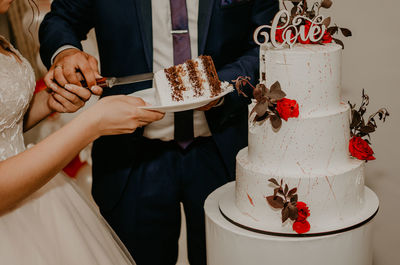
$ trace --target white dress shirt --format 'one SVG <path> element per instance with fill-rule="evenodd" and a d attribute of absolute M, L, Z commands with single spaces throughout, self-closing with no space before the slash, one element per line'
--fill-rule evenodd
<path fill-rule="evenodd" d="M 173 65 L 173 40 L 171 32 L 172 28 L 170 5 L 170 0 L 151 0 L 152 8 L 152 25 L 153 29 L 152 33 L 153 45 L 153 71 L 155 72 Z M 152 139 L 157 138 L 166 141 L 173 140 L 174 134 L 174 113 L 166 113 L 165 117 L 160 121 L 148 125 L 145 129 L 144 136 Z M 188 15 L 188 21 L 192 59 L 198 57 L 198 27 L 197 29 L 199 0 L 186 0 Z M 196 111 L 195 109 L 193 116 L 194 135 L 195 137 L 204 136 L 211 136 L 211 133 L 203 111 Z"/>

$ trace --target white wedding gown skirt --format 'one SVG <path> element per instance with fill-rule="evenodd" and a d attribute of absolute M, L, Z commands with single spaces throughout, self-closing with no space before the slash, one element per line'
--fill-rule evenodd
<path fill-rule="evenodd" d="M 81 195 L 77 187 L 74 187 L 74 183 L 62 174 L 58 174 L 55 178 L 27 199 L 12 211 L 0 217 L 0 264 L 59 265 L 86 264 L 132 264 L 129 255 L 122 244 L 105 222 L 90 205 L 91 201 L 86 201 L 84 195 Z"/>
<path fill-rule="evenodd" d="M 98 213 L 95 205 L 80 194 L 79 190 L 72 181 L 60 173 L 47 184 L 22 202 L 15 208 L 0 216 L 0 264 L 15 265 L 73 265 L 77 264 L 88 265 L 114 265 L 135 264 L 126 249 L 112 230 Z M 0 53 L 0 162 L 25 150 L 23 135 L 23 118 L 33 94 L 35 83 L 33 71 L 28 62 L 15 50 L 22 60 L 21 64 L 12 56 L 8 56 Z M 37 163 L 46 163 L 46 161 L 37 161 Z"/>

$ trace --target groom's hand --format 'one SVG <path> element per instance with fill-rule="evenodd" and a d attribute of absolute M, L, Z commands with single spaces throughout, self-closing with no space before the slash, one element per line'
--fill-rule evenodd
<path fill-rule="evenodd" d="M 102 89 L 96 85 L 96 78 L 102 78 L 98 71 L 98 63 L 95 57 L 77 49 L 66 49 L 61 52 L 55 57 L 54 62 L 45 77 L 44 80 L 47 86 L 57 93 L 56 91 L 64 88 L 66 84 L 73 84 L 81 86 L 80 81 L 85 80 L 89 88 L 93 94 L 99 95 L 102 93 Z"/>
<path fill-rule="evenodd" d="M 84 105 L 87 100 L 89 100 L 92 94 L 98 95 L 102 95 L 102 88 L 96 85 L 95 78 L 101 77 L 98 71 L 98 67 L 97 60 L 92 56 L 77 49 L 66 49 L 58 54 L 55 58 L 53 64 L 44 78 L 47 87 L 51 89 L 48 102 L 49 110 L 60 112 L 75 112 Z M 85 80 L 88 84 L 90 91 L 82 86 L 80 82 L 81 80 Z"/>

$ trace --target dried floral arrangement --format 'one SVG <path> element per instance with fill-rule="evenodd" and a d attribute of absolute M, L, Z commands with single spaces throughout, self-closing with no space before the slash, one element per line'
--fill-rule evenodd
<path fill-rule="evenodd" d="M 277 209 L 282 209 L 281 213 L 282 215 L 282 223 L 289 219 L 295 222 L 292 225 L 293 230 L 300 234 L 308 232 L 310 229 L 310 225 L 307 219 L 310 215 L 309 209 L 306 203 L 298 201 L 297 188 L 293 188 L 289 190 L 289 188 L 287 184 L 284 185 L 282 178 L 279 184 L 276 179 L 272 178 L 268 181 L 277 187 L 274 190 L 274 194 L 270 196 L 266 197 L 266 199 L 270 206 Z"/>
<path fill-rule="evenodd" d="M 254 34 L 254 40 L 259 45 L 263 44 L 258 41 L 258 36 L 260 35 L 265 37 L 265 44 L 270 40 L 273 46 L 280 47 L 287 43 L 291 48 L 295 43 L 310 44 L 321 44 L 334 42 L 340 45 L 344 48 L 344 43 L 339 39 L 332 36 L 340 32 L 344 37 L 348 37 L 352 35 L 351 31 L 347 28 L 340 27 L 336 25 L 331 26 L 331 17 L 325 17 L 319 13 L 322 7 L 324 9 L 329 9 L 333 4 L 332 0 L 322 0 L 314 2 L 312 5 L 309 5 L 307 0 L 283 0 L 282 3 L 284 8 L 278 12 L 273 20 L 271 25 L 264 25 L 257 28 Z M 290 11 L 285 2 L 291 2 L 293 5 Z M 270 29 L 270 36 L 265 32 L 261 31 L 266 29 Z"/>
<path fill-rule="evenodd" d="M 350 129 L 351 138 L 349 142 L 349 149 L 351 156 L 360 160 L 375 160 L 374 153 L 371 147 L 370 137 L 370 133 L 375 132 L 377 127 L 376 118 L 377 118 L 383 122 L 385 122 L 387 117 L 390 115 L 386 108 L 381 108 L 376 112 L 369 116 L 368 120 L 365 120 L 364 116 L 366 112 L 366 109 L 369 104 L 369 97 L 363 89 L 362 94 L 362 101 L 360 106 L 357 110 L 355 103 L 354 105 L 348 102 L 350 106 L 351 110 L 351 114 Z"/>
<path fill-rule="evenodd" d="M 255 113 L 254 123 L 258 122 L 262 123 L 269 119 L 273 128 L 278 131 L 282 124 L 282 118 L 286 121 L 290 118 L 295 118 L 299 116 L 299 106 L 295 99 L 293 100 L 285 98 L 286 94 L 281 88 L 280 84 L 277 80 L 269 89 L 263 84 L 258 84 L 254 87 L 250 82 L 250 77 L 244 76 L 240 76 L 235 80 L 231 80 L 234 82 L 237 92 L 247 98 L 248 96 L 241 89 L 247 84 L 253 89 L 253 96 L 256 101 L 256 104 L 250 113 L 250 116 Z"/>

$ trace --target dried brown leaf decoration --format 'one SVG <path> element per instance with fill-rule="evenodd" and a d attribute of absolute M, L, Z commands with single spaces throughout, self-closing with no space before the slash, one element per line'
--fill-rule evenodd
<path fill-rule="evenodd" d="M 352 117 L 350 127 L 352 129 L 357 128 L 361 121 L 361 117 L 359 113 L 360 112 L 358 112 L 354 110 L 352 110 Z"/>
<path fill-rule="evenodd" d="M 298 201 L 298 195 L 296 194 L 291 197 L 290 202 L 295 203 Z"/>
<path fill-rule="evenodd" d="M 323 20 L 322 24 L 326 26 L 326 28 L 328 28 L 331 22 L 331 17 L 328 17 Z"/>
<path fill-rule="evenodd" d="M 266 113 L 262 116 L 261 117 L 256 115 L 254 119 L 253 120 L 254 123 L 258 122 L 261 125 L 266 122 L 269 118 L 269 116 L 268 112 Z"/>
<path fill-rule="evenodd" d="M 296 220 L 298 216 L 298 210 L 294 203 L 289 203 L 287 207 L 289 210 L 289 218 L 292 220 Z"/>
<path fill-rule="evenodd" d="M 367 126 L 364 126 L 360 128 L 360 132 L 365 133 L 363 134 L 367 134 L 371 133 L 375 131 L 375 127 L 366 125 Z"/>
<path fill-rule="evenodd" d="M 282 89 L 281 90 L 281 86 L 279 82 L 280 81 L 277 81 L 271 85 L 270 90 L 271 92 L 276 91 L 281 91 Z"/>
<path fill-rule="evenodd" d="M 288 197 L 290 197 L 297 192 L 297 188 L 296 187 L 292 189 L 288 192 Z"/>
<path fill-rule="evenodd" d="M 268 102 L 265 101 L 264 103 L 257 103 L 252 110 L 250 114 L 250 115 L 254 113 L 255 111 L 257 115 L 257 116 L 261 117 L 262 116 L 267 112 L 268 108 Z"/>
<path fill-rule="evenodd" d="M 253 91 L 253 96 L 257 101 L 261 101 L 265 94 L 267 90 L 266 86 L 263 84 L 257 84 L 254 90 Z"/>
<path fill-rule="evenodd" d="M 271 124 L 274 129 L 276 130 L 280 129 L 281 125 L 282 125 L 282 121 L 280 117 L 276 115 L 270 115 Z"/>
<path fill-rule="evenodd" d="M 321 3 L 321 7 L 325 8 L 327 9 L 331 7 L 333 3 L 331 0 L 323 0 Z"/>
<path fill-rule="evenodd" d="M 337 26 L 334 26 L 327 28 L 327 32 L 331 35 L 333 35 L 337 33 L 339 28 Z"/>
<path fill-rule="evenodd" d="M 291 16 L 294 17 L 295 17 L 298 9 L 297 6 L 293 6 L 293 8 L 291 10 Z"/>
<path fill-rule="evenodd" d="M 286 93 L 282 91 L 281 86 L 278 80 L 270 87 L 270 91 L 266 93 L 266 96 L 273 100 L 277 101 L 285 97 L 286 95 Z"/>
<path fill-rule="evenodd" d="M 282 198 L 278 196 L 269 196 L 265 198 L 267 199 L 267 201 L 271 206 L 272 207 L 278 209 L 280 209 L 284 207 L 284 202 Z"/>
<path fill-rule="evenodd" d="M 286 221 L 289 217 L 289 209 L 288 207 L 284 207 L 282 210 L 282 223 Z"/>
<path fill-rule="evenodd" d="M 369 116 L 368 120 L 364 120 L 364 115 L 367 110 L 367 106 L 369 105 L 370 99 L 363 89 L 362 92 L 362 101 L 358 109 L 356 109 L 356 104 L 349 103 L 351 110 L 350 133 L 352 137 L 359 137 L 369 145 L 371 145 L 370 138 L 370 134 L 376 131 L 377 127 L 376 118 L 377 117 L 385 122 L 387 116 L 389 116 L 389 113 L 386 108 L 382 108 L 373 114 Z M 361 138 L 366 136 L 368 138 Z"/>
<path fill-rule="evenodd" d="M 279 192 L 279 188 L 280 187 L 274 189 L 274 197 L 277 196 L 278 190 Z"/>
<path fill-rule="evenodd" d="M 278 181 L 274 178 L 270 178 L 268 181 L 278 186 L 279 186 Z"/>
<path fill-rule="evenodd" d="M 340 28 L 340 29 L 342 33 L 345 37 L 349 37 L 352 36 L 352 33 L 349 29 L 345 28 Z"/>
<path fill-rule="evenodd" d="M 344 49 L 344 43 L 340 40 L 336 38 L 332 38 L 336 43 L 342 46 L 342 49 Z"/>

